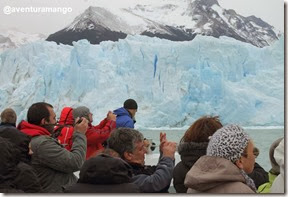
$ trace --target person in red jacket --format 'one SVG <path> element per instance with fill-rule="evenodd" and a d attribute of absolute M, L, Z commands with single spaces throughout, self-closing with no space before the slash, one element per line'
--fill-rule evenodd
<path fill-rule="evenodd" d="M 88 126 L 87 132 L 86 133 L 87 141 L 87 145 L 86 160 L 87 160 L 103 149 L 104 149 L 103 145 L 102 145 L 104 141 L 106 141 L 110 135 L 110 134 L 116 127 L 116 115 L 114 114 L 110 111 L 107 113 L 107 117 L 101 121 L 99 125 L 94 126 L 92 125 L 93 119 L 93 115 L 88 108 L 84 106 L 81 106 L 76 108 L 72 111 L 74 119 L 78 118 L 76 117 L 84 117 L 89 121 Z"/>
<path fill-rule="evenodd" d="M 53 135 L 56 139 L 57 137 L 59 141 L 67 150 L 71 151 L 73 140 L 72 138 L 74 130 L 74 119 L 72 111 L 73 111 L 73 108 L 69 107 L 64 107 L 61 112 L 60 119 L 57 125 L 54 130 L 54 135 Z"/>

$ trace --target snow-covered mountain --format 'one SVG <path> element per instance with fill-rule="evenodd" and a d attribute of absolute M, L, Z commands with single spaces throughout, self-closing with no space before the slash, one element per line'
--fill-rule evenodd
<path fill-rule="evenodd" d="M 0 33 L 0 52 L 1 52 L 7 49 L 16 48 L 30 42 L 33 42 L 39 40 L 45 40 L 46 38 L 46 36 L 42 34 L 34 34 L 24 33 L 15 29 L 10 29 L 8 30 L 1 30 Z"/>
<path fill-rule="evenodd" d="M 275 28 L 261 19 L 254 16 L 245 17 L 238 14 L 233 10 L 227 10 L 222 8 L 219 4 L 217 0 L 166 0 L 152 1 L 146 0 L 139 4 L 122 7 L 111 8 L 111 6 L 95 7 L 90 7 L 83 13 L 74 19 L 72 23 L 65 28 L 51 35 L 46 39 L 49 41 L 54 41 L 58 43 L 68 44 L 72 45 L 72 42 L 82 39 L 87 39 L 93 44 L 98 44 L 102 41 L 109 40 L 115 41 L 124 38 L 128 35 L 133 35 L 137 34 L 152 37 L 163 38 L 174 41 L 188 41 L 193 39 L 197 34 L 211 36 L 218 38 L 221 36 L 231 37 L 237 40 L 253 44 L 258 47 L 268 46 L 278 39 Z"/>

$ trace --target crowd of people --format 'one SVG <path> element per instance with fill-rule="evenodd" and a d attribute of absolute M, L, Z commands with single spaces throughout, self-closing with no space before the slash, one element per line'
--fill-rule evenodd
<path fill-rule="evenodd" d="M 97 125 L 93 125 L 93 115 L 87 106 L 71 107 L 64 107 L 61 112 L 59 121 L 56 121 L 56 115 L 52 105 L 44 102 L 33 103 L 27 111 L 27 119 L 22 121 L 16 126 L 17 116 L 14 110 L 9 107 L 1 112 L 0 137 L 0 193 L 7 193 L 158 193 L 168 193 L 172 183 L 177 193 L 284 193 L 285 166 L 284 151 L 284 137 L 278 139 L 271 145 L 269 155 L 271 163 L 271 169 L 267 173 L 255 160 L 259 154 L 260 150 L 254 146 L 253 140 L 248 135 L 241 126 L 234 124 L 223 125 L 218 116 L 203 116 L 196 120 L 187 130 L 179 143 L 174 142 L 167 139 L 166 133 L 160 133 L 159 160 L 155 165 L 145 165 L 145 155 L 148 151 L 149 143 L 140 131 L 134 129 L 135 117 L 138 106 L 136 101 L 128 98 L 121 107 L 113 111 L 108 111 L 105 118 Z M 181 161 L 175 165 L 175 151 L 179 153 Z M 79 178 L 74 174 L 80 170 Z"/>

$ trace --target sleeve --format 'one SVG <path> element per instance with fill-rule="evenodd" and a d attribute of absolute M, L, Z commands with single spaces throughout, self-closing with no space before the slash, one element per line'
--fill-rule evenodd
<path fill-rule="evenodd" d="M 55 170 L 65 173 L 69 173 L 77 171 L 80 169 L 85 160 L 87 146 L 86 137 L 84 134 L 75 131 L 73 135 L 73 143 L 71 152 L 67 150 L 64 148 L 52 138 L 49 138 L 41 143 L 36 150 L 39 161 L 43 166 L 47 166 Z"/>
<path fill-rule="evenodd" d="M 133 177 L 132 178 L 133 183 L 134 183 L 140 187 L 141 192 L 150 192 L 148 193 L 154 192 L 158 192 L 162 190 L 168 186 L 170 186 L 174 165 L 174 160 L 168 157 L 162 157 L 158 164 L 156 168 L 156 171 L 151 175 L 140 174 Z"/>
<path fill-rule="evenodd" d="M 116 128 L 116 122 L 112 120 L 107 120 L 105 117 L 105 119 L 101 121 L 99 125 L 91 127 L 96 131 L 101 133 L 105 133 L 109 132 L 109 133 L 114 129 Z"/>
<path fill-rule="evenodd" d="M 100 144 L 107 140 L 110 135 L 110 134 L 116 127 L 116 122 L 111 120 L 103 119 L 100 124 L 96 126 L 93 126 L 89 129 L 88 130 L 86 134 L 87 138 L 87 143 L 88 145 L 93 144 L 100 143 Z"/>

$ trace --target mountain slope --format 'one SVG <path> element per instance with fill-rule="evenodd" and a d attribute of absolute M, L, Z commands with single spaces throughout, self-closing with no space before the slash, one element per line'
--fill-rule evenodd
<path fill-rule="evenodd" d="M 197 34 L 216 37 L 224 36 L 231 37 L 240 41 L 249 43 L 258 47 L 263 47 L 268 46 L 278 39 L 273 27 L 261 19 L 254 16 L 245 17 L 238 14 L 233 10 L 227 10 L 222 8 L 219 4 L 217 0 L 191 0 L 167 1 L 161 0 L 156 3 L 150 1 L 142 2 L 133 6 L 121 8 L 101 7 L 90 7 L 82 14 L 75 18 L 73 22 L 65 28 L 51 35 L 46 39 L 49 41 L 55 41 L 58 43 L 68 44 L 72 45 L 72 42 L 82 39 L 87 39 L 93 44 L 97 44 L 102 41 L 109 40 L 116 41 L 124 38 L 128 35 L 143 35 L 162 38 L 174 41 L 188 41 L 193 39 Z"/>

